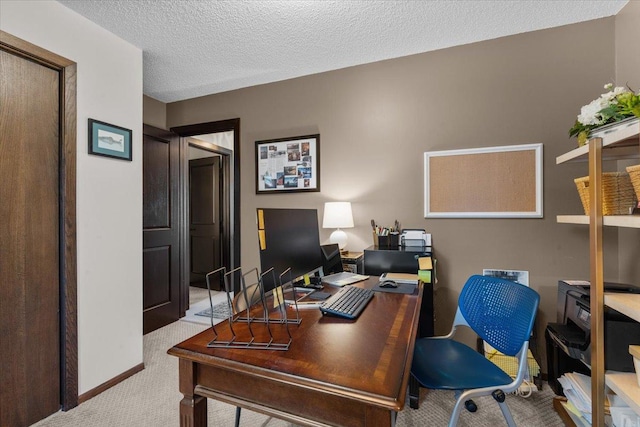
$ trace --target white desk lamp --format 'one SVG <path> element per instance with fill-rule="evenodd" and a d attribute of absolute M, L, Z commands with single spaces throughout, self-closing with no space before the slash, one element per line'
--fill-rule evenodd
<path fill-rule="evenodd" d="M 340 228 L 353 228 L 354 226 L 352 211 L 350 202 L 326 202 L 324 206 L 323 224 L 323 228 L 336 228 L 330 236 L 330 242 L 338 244 L 339 248 L 341 251 L 346 247 L 347 241 L 347 234 Z"/>

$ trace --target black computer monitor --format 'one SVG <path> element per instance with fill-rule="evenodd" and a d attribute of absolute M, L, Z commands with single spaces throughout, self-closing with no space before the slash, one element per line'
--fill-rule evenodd
<path fill-rule="evenodd" d="M 312 209 L 257 208 L 261 272 L 274 268 L 276 284 L 271 276 L 266 276 L 264 282 L 264 290 L 268 291 L 274 288 L 278 281 L 281 273 L 291 267 L 291 280 L 323 267 L 323 258 L 320 247 L 317 209 Z"/>
<path fill-rule="evenodd" d="M 331 274 L 341 272 L 343 271 L 343 267 L 338 244 L 327 244 L 321 246 L 321 249 L 323 257 L 323 270 L 324 274 Z"/>

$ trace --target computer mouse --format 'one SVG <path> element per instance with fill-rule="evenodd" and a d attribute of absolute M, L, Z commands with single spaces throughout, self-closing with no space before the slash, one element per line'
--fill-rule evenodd
<path fill-rule="evenodd" d="M 399 285 L 395 282 L 390 280 L 389 280 L 382 282 L 379 286 L 382 288 L 397 288 L 398 286 Z"/>

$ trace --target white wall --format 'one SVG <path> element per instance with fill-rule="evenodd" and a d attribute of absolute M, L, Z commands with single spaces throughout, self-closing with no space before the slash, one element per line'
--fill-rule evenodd
<path fill-rule="evenodd" d="M 54 1 L 4 1 L 0 2 L 0 29 L 77 63 L 77 202 L 79 394 L 84 393 L 143 362 L 142 331 L 142 56 L 142 51 Z M 92 118 L 133 130 L 133 162 L 87 155 L 87 118 Z"/>

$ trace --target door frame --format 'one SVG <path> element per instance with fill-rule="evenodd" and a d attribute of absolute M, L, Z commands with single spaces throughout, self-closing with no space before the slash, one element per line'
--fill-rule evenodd
<path fill-rule="evenodd" d="M 180 263 L 181 267 L 180 282 L 180 316 L 184 315 L 189 306 L 189 219 L 188 215 L 189 167 L 188 148 L 189 144 L 226 156 L 229 160 L 225 166 L 229 170 L 224 172 L 229 190 L 229 243 L 230 265 L 226 267 L 230 270 L 240 267 L 240 118 L 230 119 L 183 126 L 171 127 L 170 130 L 180 136 L 180 209 L 181 213 L 180 226 Z M 187 138 L 194 136 L 233 131 L 234 137 L 234 147 L 232 152 L 210 143 L 203 142 L 197 144 Z"/>
<path fill-rule="evenodd" d="M 77 68 L 76 63 L 12 35 L 0 29 L 0 48 L 6 51 L 43 65 L 58 72 L 60 88 L 59 97 L 59 147 L 60 151 L 59 168 L 59 199 L 60 218 L 59 229 L 60 261 L 59 273 L 60 293 L 60 401 L 63 411 L 78 406 L 77 281 L 76 207 L 76 155 L 77 143 L 76 139 L 77 115 Z"/>

